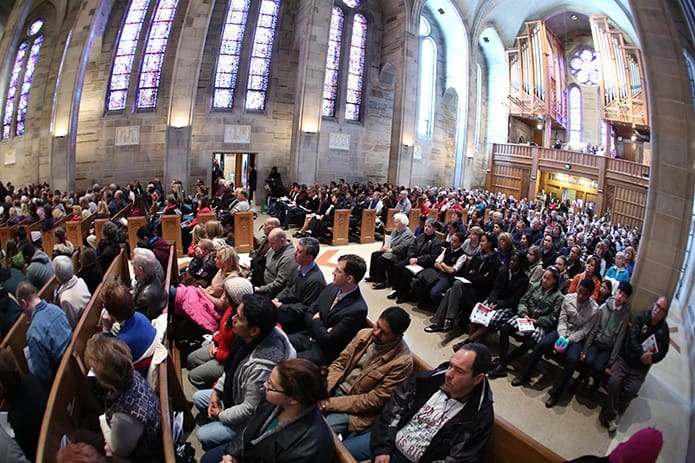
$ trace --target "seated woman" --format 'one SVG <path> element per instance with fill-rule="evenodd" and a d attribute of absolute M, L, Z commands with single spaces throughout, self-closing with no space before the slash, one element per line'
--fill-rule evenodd
<path fill-rule="evenodd" d="M 202 239 L 207 237 L 207 232 L 204 224 L 199 224 L 192 228 L 192 241 L 190 245 L 187 250 L 187 255 L 190 257 L 194 257 L 195 245 Z"/>
<path fill-rule="evenodd" d="M 259 406 L 243 432 L 238 434 L 232 442 L 212 449 L 203 456 L 200 463 L 217 463 L 221 461 L 227 463 L 285 462 L 302 463 L 335 461 L 335 449 L 332 431 L 322 416 L 317 405 L 319 401 L 327 398 L 326 386 L 318 366 L 306 359 L 288 359 L 278 363 L 265 383 L 265 401 Z"/>
<path fill-rule="evenodd" d="M 74 251 L 74 246 L 66 237 L 66 233 L 64 228 L 60 227 L 54 231 L 55 239 L 55 243 L 53 247 L 52 254 L 52 259 L 60 255 L 71 257 Z"/>
<path fill-rule="evenodd" d="M 615 264 L 608 269 L 604 277 L 615 280 L 619 283 L 624 282 L 629 282 L 630 278 L 630 273 L 626 266 L 626 260 L 625 253 L 621 251 L 616 254 L 615 260 Z"/>
<path fill-rule="evenodd" d="M 204 289 L 193 286 L 180 285 L 170 290 L 170 301 L 174 300 L 174 314 L 189 320 L 207 333 L 211 333 L 216 330 L 223 313 L 227 307 L 227 301 L 224 286 L 226 280 L 240 275 L 239 258 L 234 248 L 225 247 L 216 251 L 215 261 L 218 269 L 210 285 Z"/>
<path fill-rule="evenodd" d="M 97 261 L 97 258 L 94 249 L 85 246 L 80 253 L 79 257 L 80 267 L 76 275 L 84 280 L 91 294 L 94 294 L 99 285 L 102 281 L 103 277 L 103 271 Z"/>
<path fill-rule="evenodd" d="M 571 294 L 576 292 L 579 284 L 582 280 L 588 278 L 594 281 L 595 288 L 592 294 L 592 298 L 594 301 L 598 301 L 599 297 L 601 278 L 598 270 L 601 262 L 597 256 L 589 256 L 587 260 L 584 272 L 579 273 L 570 281 L 567 293 Z"/>
<path fill-rule="evenodd" d="M 99 419 L 103 436 L 106 455 L 123 458 L 132 461 L 162 461 L 161 411 L 158 397 L 143 378 L 134 371 L 131 351 L 125 343 L 115 339 L 97 334 L 87 341 L 85 352 L 85 362 L 96 378 L 97 383 L 107 391 L 105 402 L 105 413 Z"/>
<path fill-rule="evenodd" d="M 528 250 L 526 254 L 526 259 L 528 263 L 528 270 L 527 268 L 529 286 L 538 282 L 539 282 L 542 277 L 544 270 L 542 266 L 542 256 L 540 246 L 532 245 Z"/>
<path fill-rule="evenodd" d="M 230 347 L 234 338 L 234 332 L 232 328 L 232 318 L 236 313 L 236 309 L 241 302 L 244 295 L 253 293 L 253 287 L 250 281 L 241 277 L 232 277 L 225 282 L 225 291 L 228 303 L 228 307 L 223 315 L 219 325 L 219 329 L 212 337 L 210 341 L 205 341 L 200 348 L 188 355 L 189 380 L 194 386 L 200 389 L 210 388 L 215 381 L 224 373 L 224 366 L 228 356 Z"/>
<path fill-rule="evenodd" d="M 212 241 L 206 238 L 198 240 L 194 247 L 194 256 L 185 268 L 181 271 L 180 278 L 180 283 L 188 286 L 192 285 L 204 288 L 208 287 L 217 272 L 217 266 L 215 260 L 214 245 Z"/>
<path fill-rule="evenodd" d="M 156 330 L 145 315 L 136 311 L 133 298 L 128 289 L 119 279 L 106 284 L 101 293 L 103 307 L 105 311 L 102 315 L 102 325 L 104 334 L 111 336 L 127 344 L 133 356 L 134 368 L 146 378 L 156 345 Z"/>

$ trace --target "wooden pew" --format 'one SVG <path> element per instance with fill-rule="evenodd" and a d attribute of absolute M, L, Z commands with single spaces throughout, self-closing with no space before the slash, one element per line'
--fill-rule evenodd
<path fill-rule="evenodd" d="M 96 214 L 93 214 L 79 221 L 68 220 L 65 224 L 66 228 L 66 234 L 69 241 L 71 241 L 75 249 L 82 249 L 84 241 L 88 234 L 92 222 Z"/>
<path fill-rule="evenodd" d="M 204 224 L 209 221 L 212 220 L 217 220 L 217 215 L 214 213 L 204 213 L 196 215 L 199 224 Z"/>
<path fill-rule="evenodd" d="M 39 437 L 36 461 L 50 463 L 55 461 L 55 455 L 60 446 L 61 437 L 65 434 L 85 426 L 85 422 L 91 422 L 102 412 L 101 407 L 93 394 L 87 378 L 87 369 L 83 359 L 87 341 L 94 334 L 98 332 L 101 314 L 101 292 L 105 283 L 118 278 L 127 283 L 130 279 L 129 270 L 125 248 L 114 260 L 105 274 L 103 279 L 84 310 L 73 332 L 73 336 L 63 356 L 50 392 Z"/>
<path fill-rule="evenodd" d="M 487 463 L 560 463 L 567 460 L 541 444 L 522 431 L 499 416 L 495 416 L 495 420 L 492 435 L 483 453 L 481 461 Z M 336 438 L 336 451 L 337 461 L 341 463 L 356 463 L 356 461 L 341 442 Z M 432 367 L 416 355 L 413 355 L 413 374 L 433 369 Z M 374 322 L 367 318 L 367 323 L 371 328 Z"/>
<path fill-rule="evenodd" d="M 131 261 L 134 255 L 133 251 L 137 246 L 137 232 L 139 228 L 147 224 L 147 218 L 143 216 L 136 217 L 127 217 L 128 238 L 128 242 L 130 249 L 130 254 Z"/>
<path fill-rule="evenodd" d="M 409 216 L 409 226 L 410 230 L 414 233 L 416 229 L 419 224 L 419 220 L 421 213 L 421 209 L 419 208 L 411 208 L 411 210 Z"/>
<path fill-rule="evenodd" d="M 448 208 L 445 213 L 445 217 L 444 224 L 445 224 L 453 220 L 455 220 L 454 219 L 456 212 L 454 209 L 450 208 Z"/>
<path fill-rule="evenodd" d="M 175 251 L 177 257 L 184 257 L 184 251 L 182 245 L 182 238 L 181 219 L 178 214 L 172 214 L 168 215 L 160 215 L 160 221 L 162 232 L 162 238 L 175 243 Z"/>
<path fill-rule="evenodd" d="M 428 212 L 428 218 L 432 218 L 436 220 L 438 220 L 440 210 L 435 208 L 430 208 Z"/>
<path fill-rule="evenodd" d="M 363 209 L 361 223 L 359 229 L 360 244 L 371 243 L 376 242 L 375 236 L 376 214 L 376 209 Z"/>
<path fill-rule="evenodd" d="M 253 249 L 254 239 L 254 214 L 251 210 L 244 212 L 237 212 L 233 215 L 234 225 L 234 245 L 237 253 L 248 253 Z"/>
<path fill-rule="evenodd" d="M 55 223 L 51 229 L 47 230 L 42 230 L 41 233 L 42 248 L 47 255 L 51 257 L 53 252 L 53 248 L 55 244 L 55 230 L 61 227 L 65 229 L 65 223 L 67 220 L 67 216 L 63 216 L 57 221 Z"/>
<path fill-rule="evenodd" d="M 16 231 L 19 226 L 24 226 L 28 223 L 28 219 L 24 219 L 18 223 L 14 225 L 7 225 L 0 227 L 0 244 L 2 245 L 2 249 L 6 249 L 6 244 L 8 240 L 16 238 Z"/>
<path fill-rule="evenodd" d="M 389 208 L 387 212 L 386 221 L 384 225 L 384 229 L 385 233 L 390 234 L 394 227 L 394 223 L 393 218 L 396 213 L 398 213 L 399 210 L 395 208 Z"/>
<path fill-rule="evenodd" d="M 350 209 L 335 209 L 333 217 L 333 226 L 328 228 L 332 235 L 331 245 L 336 246 L 348 244 L 349 240 L 349 221 L 351 212 Z"/>
<path fill-rule="evenodd" d="M 124 207 L 111 217 L 107 219 L 95 219 L 94 222 L 95 234 L 97 243 L 103 238 L 102 231 L 104 225 L 107 221 L 118 222 L 121 218 L 125 218 L 129 217 L 132 212 L 133 207 L 132 203 Z"/>
<path fill-rule="evenodd" d="M 24 353 L 24 349 L 26 345 L 26 336 L 30 322 L 29 318 L 25 314 L 21 313 L 8 332 L 0 343 L 0 348 L 9 348 L 16 361 L 18 368 L 21 373 L 28 373 L 28 364 Z"/>

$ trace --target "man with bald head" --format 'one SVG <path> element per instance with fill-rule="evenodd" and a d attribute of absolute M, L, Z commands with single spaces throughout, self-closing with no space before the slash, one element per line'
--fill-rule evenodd
<path fill-rule="evenodd" d="M 611 366 L 611 373 L 607 389 L 607 398 L 599 416 L 600 424 L 608 428 L 610 434 L 615 433 L 621 415 L 637 395 L 652 365 L 662 360 L 668 351 L 670 342 L 669 329 L 666 320 L 669 307 L 669 301 L 666 296 L 659 296 L 648 310 L 642 312 L 635 316 L 630 333 L 626 338 L 621 352 Z"/>
<path fill-rule="evenodd" d="M 260 286 L 264 284 L 265 261 L 267 252 L 270 250 L 270 244 L 268 240 L 269 233 L 274 229 L 280 227 L 281 223 L 277 218 L 271 217 L 265 220 L 262 226 L 264 237 L 250 253 L 251 263 L 250 267 L 251 273 L 251 281 L 254 286 Z"/>
<path fill-rule="evenodd" d="M 266 255 L 265 264 L 265 270 L 263 276 L 264 284 L 255 287 L 253 292 L 267 295 L 273 298 L 286 286 L 292 273 L 296 268 L 296 264 L 294 260 L 294 247 L 291 241 L 288 240 L 285 231 L 280 228 L 273 228 L 268 235 L 268 240 L 270 247 Z"/>

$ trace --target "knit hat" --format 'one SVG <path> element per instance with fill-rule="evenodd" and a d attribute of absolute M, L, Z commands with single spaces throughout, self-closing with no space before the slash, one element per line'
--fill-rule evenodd
<path fill-rule="evenodd" d="M 663 437 L 661 431 L 651 427 L 647 427 L 635 432 L 628 440 L 618 445 L 610 454 L 608 458 L 610 463 L 655 463 L 663 445 Z"/>
<path fill-rule="evenodd" d="M 241 277 L 234 277 L 227 280 L 224 285 L 227 296 L 230 304 L 237 306 L 241 303 L 243 296 L 253 293 L 253 286 L 250 281 Z"/>

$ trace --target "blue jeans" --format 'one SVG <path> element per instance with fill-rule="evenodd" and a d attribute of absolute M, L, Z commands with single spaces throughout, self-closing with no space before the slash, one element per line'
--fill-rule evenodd
<path fill-rule="evenodd" d="M 328 413 L 325 418 L 329 425 L 333 430 L 337 434 L 342 434 L 343 436 L 347 435 L 348 428 L 349 424 L 349 414 L 345 413 L 338 412 Z M 336 387 L 332 395 L 333 397 L 343 396 L 347 394 L 338 387 Z"/>
<path fill-rule="evenodd" d="M 371 435 L 371 430 L 364 433 L 356 435 L 354 434 L 350 437 L 344 440 L 343 443 L 352 456 L 358 461 L 373 460 L 374 456 L 372 454 L 370 445 Z M 409 463 L 408 461 L 401 453 L 394 449 L 391 453 L 390 463 Z"/>
<path fill-rule="evenodd" d="M 199 427 L 196 434 L 204 450 L 208 450 L 226 443 L 232 440 L 238 433 L 237 429 L 226 425 L 217 420 L 210 420 L 209 422 Z M 192 400 L 195 407 L 203 414 L 207 417 L 207 409 L 211 395 L 213 389 L 197 390 L 193 395 Z"/>

